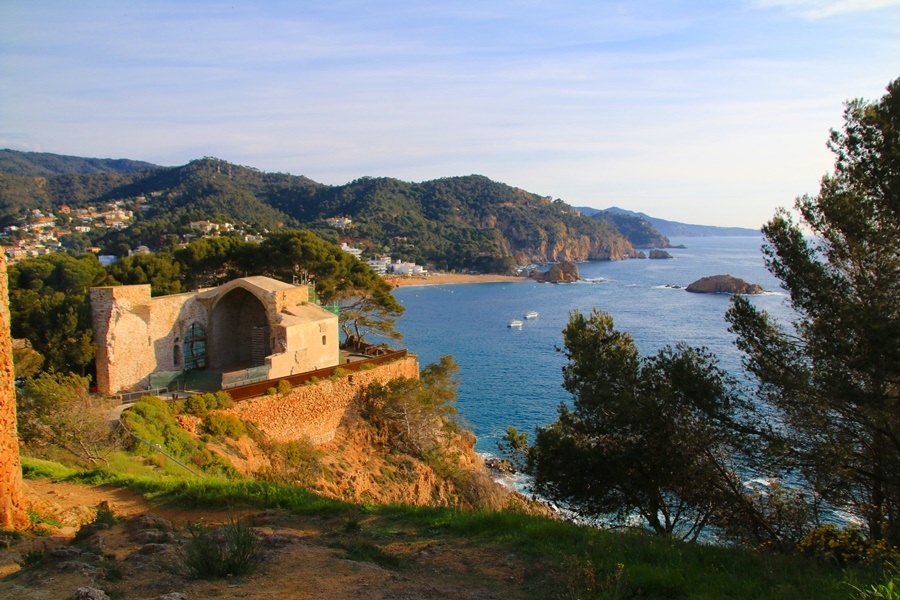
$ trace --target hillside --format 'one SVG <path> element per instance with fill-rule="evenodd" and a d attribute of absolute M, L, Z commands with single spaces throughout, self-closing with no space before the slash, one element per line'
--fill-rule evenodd
<path fill-rule="evenodd" d="M 414 183 L 388 178 L 362 178 L 341 186 L 324 185 L 302 176 L 265 172 L 212 158 L 202 158 L 180 167 L 161 167 L 125 173 L 57 174 L 36 176 L 0 172 L 0 224 L 11 224 L 30 208 L 51 211 L 64 204 L 73 208 L 114 202 L 133 209 L 135 221 L 118 232 L 90 232 L 91 241 L 111 253 L 122 244 L 133 247 L 140 243 L 156 249 L 171 241 L 167 236 L 190 234 L 190 222 L 205 219 L 243 224 L 253 232 L 289 227 L 306 227 L 333 241 L 349 241 L 373 254 L 388 252 L 393 257 L 425 264 L 440 270 L 473 270 L 485 272 L 508 272 L 517 265 L 564 260 L 619 259 L 638 256 L 629 241 L 609 223 L 588 218 L 566 204 L 476 175 Z M 349 217 L 353 224 L 343 229 L 332 227 L 325 220 L 331 217 Z M 58 163 L 75 168 L 79 163 L 75 159 Z"/>
<path fill-rule="evenodd" d="M 612 211 L 601 211 L 589 216 L 593 218 L 608 222 L 618 229 L 630 242 L 636 248 L 666 248 L 670 246 L 669 240 L 656 229 L 645 217 L 637 215 L 629 215 Z"/>
<path fill-rule="evenodd" d="M 579 211 L 588 216 L 595 216 L 600 213 L 616 213 L 644 219 L 662 235 L 668 237 L 686 237 L 741 236 L 760 236 L 760 231 L 755 229 L 736 227 L 725 227 L 689 224 L 652 217 L 644 213 L 632 211 L 614 206 L 604 210 L 587 207 L 576 207 Z"/>
<path fill-rule="evenodd" d="M 125 174 L 158 167 L 151 163 L 126 159 L 88 158 L 37 152 L 23 152 L 6 149 L 0 149 L 0 172 L 16 175 L 31 176 L 45 176 L 61 174 L 70 174 L 74 175 L 110 173 Z"/>

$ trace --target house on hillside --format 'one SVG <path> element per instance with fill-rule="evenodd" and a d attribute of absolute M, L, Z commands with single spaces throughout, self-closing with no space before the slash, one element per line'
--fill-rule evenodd
<path fill-rule="evenodd" d="M 94 336 L 98 348 L 96 358 L 98 390 L 106 394 L 162 388 L 213 391 L 260 380 L 275 379 L 337 365 L 340 361 L 338 316 L 315 304 L 315 292 L 305 285 L 291 285 L 266 277 L 257 276 L 236 279 L 218 287 L 196 292 L 151 298 L 150 285 L 95 287 L 90 290 Z"/>

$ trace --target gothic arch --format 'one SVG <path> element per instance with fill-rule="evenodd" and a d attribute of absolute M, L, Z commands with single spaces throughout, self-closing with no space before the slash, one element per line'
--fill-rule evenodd
<path fill-rule="evenodd" d="M 219 369 L 235 366 L 243 368 L 265 364 L 265 357 L 271 353 L 269 337 L 269 324 L 266 309 L 262 301 L 251 292 L 241 286 L 235 286 L 217 298 L 211 307 L 208 337 L 208 345 L 209 367 Z"/>

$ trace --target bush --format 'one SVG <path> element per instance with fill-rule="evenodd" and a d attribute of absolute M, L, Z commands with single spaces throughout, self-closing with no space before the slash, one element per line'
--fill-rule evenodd
<path fill-rule="evenodd" d="M 287 380 L 282 380 L 278 381 L 277 388 L 277 392 L 280 394 L 285 394 L 289 393 L 292 389 L 291 383 Z"/>
<path fill-rule="evenodd" d="M 189 579 L 211 579 L 248 574 L 253 568 L 256 556 L 257 542 L 255 534 L 245 522 L 233 518 L 217 530 L 205 525 L 189 523 L 187 527 L 190 537 L 180 550 L 176 569 Z"/>
<path fill-rule="evenodd" d="M 889 547 L 884 539 L 877 540 L 867 539 L 860 528 L 855 525 L 840 528 L 832 524 L 826 524 L 815 529 L 798 544 L 797 548 L 800 553 L 825 563 L 840 566 L 863 563 L 882 565 L 895 565 L 900 564 L 900 555 L 896 548 Z"/>
<path fill-rule="evenodd" d="M 204 429 L 210 434 L 216 436 L 226 436 L 236 439 L 246 434 L 246 429 L 242 421 L 234 415 L 218 411 L 214 411 L 207 414 L 203 423 Z"/>
<path fill-rule="evenodd" d="M 216 404 L 215 408 L 221 410 L 225 410 L 233 408 L 235 403 L 231 397 L 227 392 L 223 391 L 219 391 L 212 394 L 216 400 Z"/>
<path fill-rule="evenodd" d="M 306 439 L 288 442 L 277 442 L 269 440 L 258 440 L 260 444 L 270 461 L 270 467 L 261 469 L 257 474 L 258 478 L 265 481 L 289 485 L 311 485 L 322 472 L 321 456 L 322 452 L 318 450 Z"/>
<path fill-rule="evenodd" d="M 209 408 L 207 402 L 206 394 L 202 395 L 193 395 L 186 400 L 184 404 L 184 412 L 196 416 L 202 416 L 206 414 Z"/>

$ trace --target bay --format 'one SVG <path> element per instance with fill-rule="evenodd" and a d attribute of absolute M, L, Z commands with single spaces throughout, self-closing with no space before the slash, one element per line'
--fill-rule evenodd
<path fill-rule="evenodd" d="M 578 269 L 585 281 L 563 285 L 517 282 L 412 286 L 395 289 L 394 294 L 407 309 L 397 326 L 408 349 L 419 356 L 420 366 L 436 361 L 443 355 L 452 354 L 460 367 L 457 407 L 463 424 L 477 435 L 476 450 L 487 455 L 497 455 L 496 443 L 510 425 L 528 433 L 555 420 L 559 403 L 572 400 L 561 386 L 564 356 L 556 349 L 562 346 L 562 332 L 572 311 L 588 313 L 595 308 L 611 313 L 618 330 L 630 332 L 643 355 L 652 354 L 662 347 L 683 341 L 693 346 L 704 346 L 717 355 L 723 368 L 743 380 L 741 357 L 724 318 L 730 299 L 729 295 L 688 293 L 682 288 L 701 277 L 725 273 L 760 285 L 770 293 L 752 297 L 751 301 L 783 321 L 791 318 L 786 296 L 773 276 L 766 270 L 761 251 L 761 237 L 675 238 L 670 242 L 687 246 L 683 249 L 669 249 L 674 259 L 580 262 Z M 507 327 L 513 318 L 524 321 L 521 330 Z M 525 320 L 524 314 L 537 310 L 538 318 Z"/>

